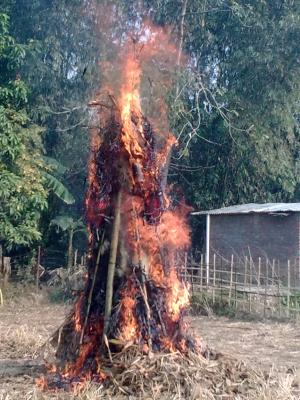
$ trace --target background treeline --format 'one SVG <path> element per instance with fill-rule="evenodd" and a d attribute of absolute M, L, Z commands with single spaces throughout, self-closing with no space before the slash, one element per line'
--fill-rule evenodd
<path fill-rule="evenodd" d="M 299 125 L 300 47 L 300 2 L 292 0 L 152 0 L 139 1 L 71 0 L 0 0 L 0 242 L 6 251 L 21 254 L 41 244 L 46 249 L 60 249 L 64 253 L 72 237 L 76 241 L 75 246 L 84 250 L 86 239 L 84 235 L 74 234 L 83 228 L 86 167 L 89 137 L 88 133 L 89 115 L 87 104 L 104 80 L 103 62 L 113 59 L 125 33 L 133 30 L 144 18 L 166 27 L 179 49 L 178 58 L 185 59 L 185 68 L 178 67 L 172 72 L 173 88 L 164 92 L 168 103 L 170 124 L 179 144 L 174 151 L 170 164 L 169 181 L 180 187 L 188 203 L 196 209 L 206 209 L 246 202 L 285 201 L 300 201 L 299 161 L 300 157 Z M 194 244 L 200 245 L 201 223 L 193 221 Z M 155 85 L 155 76 L 149 78 L 150 86 Z"/>

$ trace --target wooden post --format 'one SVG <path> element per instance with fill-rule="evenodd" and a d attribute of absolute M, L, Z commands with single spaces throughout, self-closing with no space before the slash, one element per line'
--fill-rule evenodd
<path fill-rule="evenodd" d="M 259 257 L 258 260 L 258 293 L 260 288 L 261 272 L 261 257 Z"/>
<path fill-rule="evenodd" d="M 120 224 L 121 216 L 121 205 L 122 193 L 120 188 L 116 198 L 115 209 L 115 213 L 113 222 L 111 239 L 110 252 L 109 258 L 107 279 L 106 292 L 105 311 L 104 320 L 103 339 L 107 334 L 109 326 L 112 306 L 113 290 L 113 285 L 115 270 L 119 237 Z"/>
<path fill-rule="evenodd" d="M 0 245 L 0 275 L 3 271 L 3 248 L 1 244 Z"/>
<path fill-rule="evenodd" d="M 191 268 L 191 284 L 192 294 L 194 294 L 194 270 L 195 269 Z"/>
<path fill-rule="evenodd" d="M 184 255 L 184 280 L 186 284 L 187 281 L 187 252 L 185 252 Z M 193 268 L 193 265 L 190 266 Z"/>
<path fill-rule="evenodd" d="M 265 281 L 265 285 L 264 302 L 264 316 L 266 315 L 267 301 L 268 293 L 269 277 L 268 265 L 268 261 L 266 258 L 266 264 Z"/>
<path fill-rule="evenodd" d="M 290 294 L 291 286 L 290 265 L 290 260 L 288 260 L 288 268 L 287 266 L 288 272 L 287 270 L 288 274 L 288 283 L 287 300 L 287 313 L 289 317 L 290 315 Z"/>
<path fill-rule="evenodd" d="M 206 255 L 205 253 L 206 259 L 206 272 L 207 288 L 209 285 L 209 274 L 210 256 L 210 214 L 207 214 L 206 219 Z"/>
<path fill-rule="evenodd" d="M 299 271 L 298 280 L 298 288 L 300 288 L 300 256 L 299 254 L 298 261 L 298 267 Z M 299 225 L 300 227 L 300 224 Z"/>
<path fill-rule="evenodd" d="M 1 281 L 1 276 L 3 272 L 3 248 L 1 244 L 0 245 L 0 283 Z M 0 287 L 0 306 L 3 306 L 4 304 L 3 295 L 1 287 L 1 284 Z"/>
<path fill-rule="evenodd" d="M 213 305 L 215 302 L 215 293 L 216 277 L 216 254 L 214 254 L 213 257 L 213 294 L 212 292 L 213 296 Z"/>
<path fill-rule="evenodd" d="M 36 288 L 38 292 L 39 289 L 39 268 L 41 260 L 41 246 L 38 246 L 37 262 L 36 277 Z"/>
<path fill-rule="evenodd" d="M 272 262 L 272 285 L 275 285 L 275 259 L 273 259 Z"/>
<path fill-rule="evenodd" d="M 73 243 L 74 229 L 72 226 L 69 230 L 68 248 L 67 261 L 67 265 L 68 273 L 70 273 L 73 263 Z"/>
<path fill-rule="evenodd" d="M 200 263 L 200 288 L 202 294 L 203 276 L 203 254 L 201 254 Z"/>
<path fill-rule="evenodd" d="M 237 309 L 237 266 L 236 264 L 234 270 L 235 268 L 235 309 Z"/>
<path fill-rule="evenodd" d="M 252 265 L 253 261 L 251 257 L 249 261 L 249 313 L 251 313 L 251 304 L 252 298 L 251 294 L 252 286 Z"/>
<path fill-rule="evenodd" d="M 233 283 L 233 264 L 234 256 L 232 253 L 231 257 L 230 274 L 230 279 L 229 296 L 229 304 L 231 304 L 232 289 Z"/>
<path fill-rule="evenodd" d="M 223 261 L 221 257 L 220 275 L 220 301 L 222 305 L 223 303 Z"/>
<path fill-rule="evenodd" d="M 74 255 L 74 268 L 76 268 L 77 264 L 78 250 L 79 249 L 76 249 Z"/>
<path fill-rule="evenodd" d="M 244 299 L 245 297 L 245 291 L 247 283 L 247 274 L 248 258 L 249 257 L 245 256 L 244 269 Z"/>

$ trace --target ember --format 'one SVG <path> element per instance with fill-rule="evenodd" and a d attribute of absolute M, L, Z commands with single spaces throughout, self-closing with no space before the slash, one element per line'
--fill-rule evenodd
<path fill-rule="evenodd" d="M 131 45 L 123 59 L 122 83 L 119 98 L 115 99 L 112 95 L 101 94 L 91 104 L 96 122 L 91 130 L 91 155 L 89 165 L 89 187 L 86 198 L 86 215 L 90 234 L 88 276 L 86 287 L 75 306 L 73 315 L 62 328 L 57 353 L 60 365 L 40 381 L 44 388 L 62 387 L 68 389 L 78 387 L 86 380 L 99 382 L 107 379 L 108 374 L 103 372 L 113 365 L 111 355 L 130 345 L 138 346 L 141 352 L 149 354 L 153 352 L 199 350 L 199 344 L 188 335 L 183 318 L 189 299 L 188 290 L 179 278 L 178 252 L 189 245 L 189 231 L 186 220 L 186 210 L 174 206 L 167 195 L 166 178 L 170 150 L 175 141 L 174 137 L 168 133 L 158 133 L 142 113 L 140 97 L 141 66 L 138 55 L 142 50 Z"/>

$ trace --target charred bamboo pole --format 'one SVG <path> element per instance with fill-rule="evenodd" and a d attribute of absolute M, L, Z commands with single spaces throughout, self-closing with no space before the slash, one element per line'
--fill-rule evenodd
<path fill-rule="evenodd" d="M 87 307 L 84 324 L 81 332 L 80 341 L 80 346 L 83 342 L 83 339 L 84 335 L 87 325 L 91 306 L 92 300 L 96 279 L 98 272 L 100 263 L 102 246 L 103 244 L 105 231 L 103 229 L 103 231 L 100 243 L 99 241 L 99 246 L 96 260 L 96 264 L 93 278 L 92 283 L 89 294 Z"/>
<path fill-rule="evenodd" d="M 113 224 L 112 229 L 111 242 L 107 278 L 105 306 L 104 322 L 103 339 L 107 334 L 111 313 L 112 306 L 113 290 L 113 282 L 114 278 L 116 261 L 118 245 L 121 216 L 121 205 L 122 193 L 120 188 L 116 198 L 115 212 Z"/>
<path fill-rule="evenodd" d="M 136 240 L 138 245 L 137 248 L 137 254 L 138 264 L 140 268 L 140 277 L 141 283 L 138 278 L 138 282 L 140 289 L 140 291 L 144 301 L 145 306 L 145 310 L 147 322 L 148 339 L 149 353 L 149 355 L 152 351 L 152 342 L 150 329 L 151 311 L 148 300 L 148 298 L 145 279 L 146 278 L 145 274 L 146 274 L 145 268 L 143 268 L 141 260 L 140 237 L 139 228 L 138 230 L 137 222 L 137 218 L 138 218 L 136 209 L 133 205 L 132 212 L 133 218 L 135 222 Z"/>

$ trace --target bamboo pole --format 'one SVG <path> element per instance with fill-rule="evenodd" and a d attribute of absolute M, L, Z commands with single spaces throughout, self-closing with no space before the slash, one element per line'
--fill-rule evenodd
<path fill-rule="evenodd" d="M 289 317 L 290 315 L 290 296 L 291 284 L 290 267 L 290 260 L 288 260 L 288 284 L 287 301 L 287 313 Z"/>
<path fill-rule="evenodd" d="M 258 260 L 258 292 L 260 288 L 261 272 L 261 257 L 259 257 Z"/>
<path fill-rule="evenodd" d="M 235 308 L 237 311 L 237 265 L 236 264 L 234 269 L 235 271 Z"/>
<path fill-rule="evenodd" d="M 184 280 L 186 284 L 187 282 L 187 252 L 185 252 L 184 257 Z"/>
<path fill-rule="evenodd" d="M 194 268 L 191 268 L 191 284 L 192 296 L 194 293 Z"/>
<path fill-rule="evenodd" d="M 203 281 L 202 283 L 203 277 L 203 254 L 201 254 L 200 265 L 200 286 L 201 296 L 202 294 L 202 289 Z"/>
<path fill-rule="evenodd" d="M 100 263 L 102 246 L 103 244 L 105 231 L 103 230 L 102 236 L 101 238 L 101 242 L 99 242 L 99 246 L 96 260 L 96 264 L 93 278 L 92 283 L 89 294 L 88 299 L 87 309 L 86 312 L 84 324 L 81 332 L 80 341 L 80 345 L 82 344 L 84 335 L 87 325 L 91 306 L 93 293 Z"/>
<path fill-rule="evenodd" d="M 275 285 L 275 259 L 273 259 L 272 262 L 272 285 Z"/>
<path fill-rule="evenodd" d="M 278 296 L 279 301 L 278 304 L 279 312 L 279 316 L 281 316 L 281 312 L 282 304 L 281 305 L 282 300 L 281 291 L 280 270 L 280 262 L 278 259 L 278 267 L 277 280 Z"/>
<path fill-rule="evenodd" d="M 213 257 L 213 294 L 212 292 L 213 296 L 213 305 L 215 302 L 215 293 L 216 277 L 216 254 L 214 254 Z"/>
<path fill-rule="evenodd" d="M 113 282 L 114 278 L 116 261 L 118 245 L 121 216 L 121 205 L 122 193 L 120 188 L 116 198 L 114 219 L 112 229 L 111 242 L 109 259 L 107 280 L 106 291 L 105 311 L 104 318 L 104 323 L 103 338 L 107 335 L 110 319 L 112 306 L 113 290 Z"/>
<path fill-rule="evenodd" d="M 249 257 L 245 256 L 244 265 L 244 285 L 243 294 L 244 306 L 246 310 L 246 293 L 247 277 L 247 270 L 248 258 Z"/>
<path fill-rule="evenodd" d="M 251 313 L 252 309 L 251 305 L 252 297 L 252 268 L 253 262 L 252 257 L 250 257 L 249 264 L 249 313 Z"/>
<path fill-rule="evenodd" d="M 299 254 L 298 261 L 298 267 L 299 271 L 297 272 L 299 272 L 298 277 L 298 287 L 300 287 L 300 256 Z M 299 225 L 300 227 L 300 224 Z"/>
<path fill-rule="evenodd" d="M 209 288 L 210 280 L 210 270 L 209 272 L 210 266 L 210 224 L 210 214 L 207 214 L 206 217 L 206 252 L 205 256 L 206 260 L 205 259 L 206 267 L 206 283 L 207 289 Z"/>
<path fill-rule="evenodd" d="M 0 245 L 0 285 L 1 283 L 1 277 L 3 270 L 3 248 L 1 244 Z M 0 287 L 0 306 L 3 306 L 4 304 L 3 298 L 3 294 L 1 289 L 1 285 Z"/>
<path fill-rule="evenodd" d="M 266 315 L 267 298 L 268 279 L 268 262 L 266 259 L 266 265 L 265 280 L 264 301 L 264 307 L 263 312 L 265 318 Z"/>
<path fill-rule="evenodd" d="M 1 275 L 3 271 L 3 248 L 1 244 L 0 245 L 0 271 Z"/>
<path fill-rule="evenodd" d="M 230 280 L 229 297 L 229 304 L 231 304 L 232 289 L 233 281 L 233 268 L 234 256 L 232 253 L 231 258 L 230 275 Z"/>
<path fill-rule="evenodd" d="M 37 262 L 36 279 L 36 289 L 38 292 L 39 288 L 39 268 L 41 260 L 41 246 L 38 246 Z"/>
<path fill-rule="evenodd" d="M 73 265 L 75 269 L 77 265 L 78 250 L 79 249 L 76 249 L 74 255 L 74 264 Z"/>
<path fill-rule="evenodd" d="M 149 356 L 152 352 L 152 346 L 151 329 L 150 325 L 151 317 L 151 310 L 149 304 L 146 283 L 146 278 L 145 274 L 146 272 L 142 265 L 141 257 L 140 240 L 140 233 L 138 228 L 137 219 L 137 213 L 136 208 L 132 205 L 133 207 L 132 212 L 135 222 L 136 240 L 138 244 L 137 250 L 136 259 L 140 268 L 140 272 L 138 282 L 140 289 L 140 291 L 144 301 L 146 317 L 147 321 L 148 338 Z M 185 272 L 187 268 L 187 253 L 185 253 Z M 161 319 L 161 324 L 163 327 L 163 323 Z M 193 267 L 192 270 L 193 272 Z"/>

